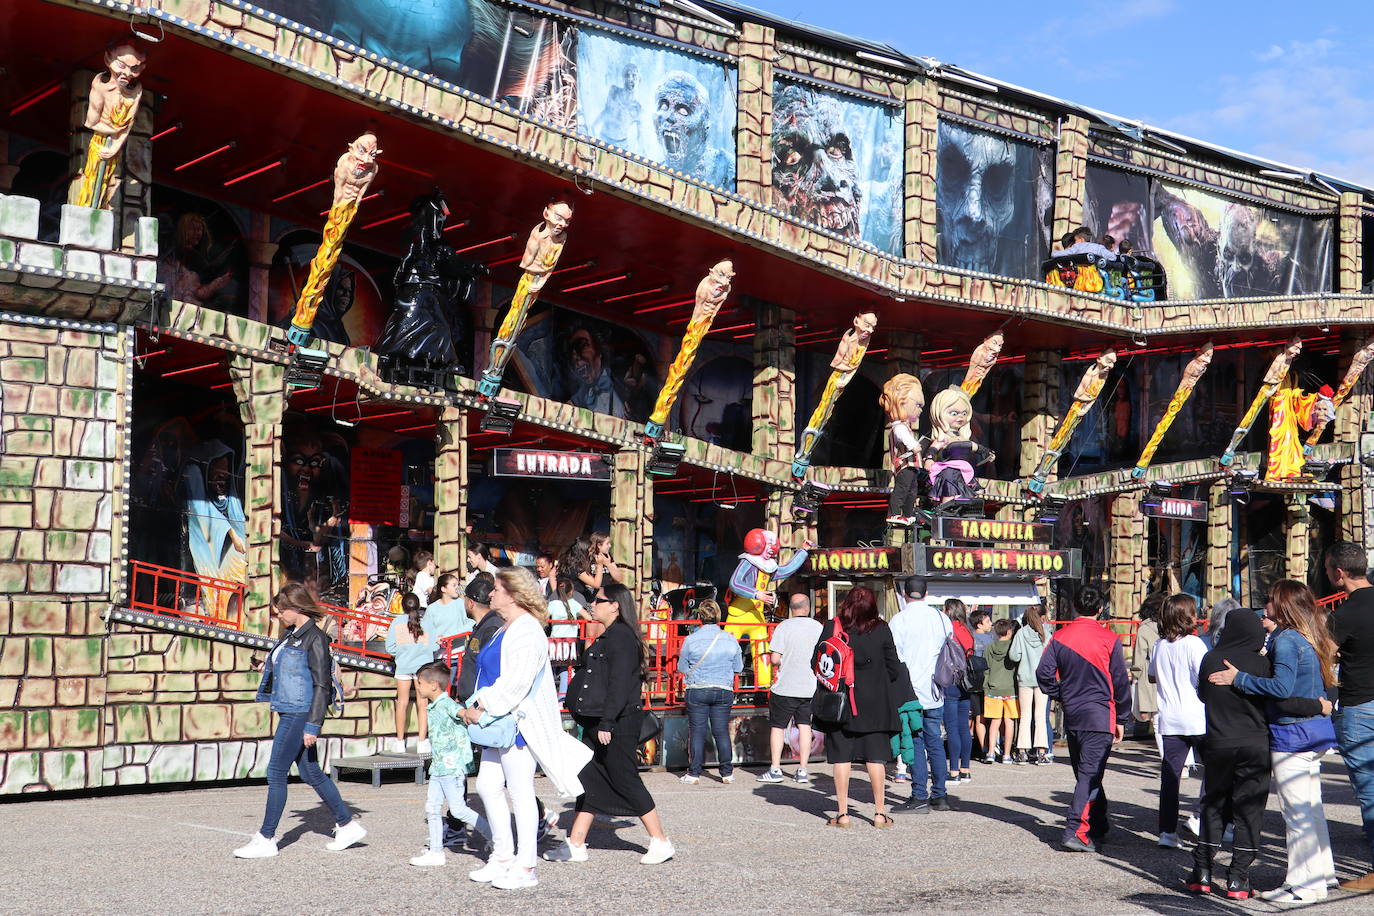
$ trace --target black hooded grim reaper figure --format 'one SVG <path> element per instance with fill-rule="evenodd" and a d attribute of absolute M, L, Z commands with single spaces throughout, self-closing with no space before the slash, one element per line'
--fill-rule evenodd
<path fill-rule="evenodd" d="M 472 295 L 474 282 L 484 269 L 460 260 L 442 239 L 442 231 L 449 211 L 441 191 L 435 190 L 430 196 L 418 198 L 412 205 L 412 241 L 395 277 L 396 297 L 393 310 L 373 350 L 381 357 L 384 370 L 418 369 L 450 372 L 463 370 L 459 364 L 470 336 L 469 321 L 464 307 Z"/>

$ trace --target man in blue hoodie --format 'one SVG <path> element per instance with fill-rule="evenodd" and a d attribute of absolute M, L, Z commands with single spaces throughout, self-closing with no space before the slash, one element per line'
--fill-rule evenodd
<path fill-rule="evenodd" d="M 1095 619 L 1105 603 L 1100 590 L 1090 586 L 1080 590 L 1076 602 L 1078 618 L 1058 630 L 1046 647 L 1035 675 L 1042 691 L 1063 707 L 1071 764 L 1077 780 L 1061 846 L 1067 851 L 1096 852 L 1109 827 L 1107 798 L 1103 789 L 1103 777 L 1112 745 L 1121 742 L 1131 711 L 1128 675 L 1119 638 Z"/>

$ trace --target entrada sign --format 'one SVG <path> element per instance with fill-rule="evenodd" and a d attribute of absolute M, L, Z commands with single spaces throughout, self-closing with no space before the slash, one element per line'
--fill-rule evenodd
<path fill-rule="evenodd" d="M 919 544 L 914 546 L 915 575 L 938 577 L 975 577 L 1025 579 L 1046 577 L 1051 578 L 1078 578 L 1081 573 L 1081 550 L 1027 549 L 964 547 L 944 547 Z"/>
<path fill-rule="evenodd" d="M 933 537 L 944 540 L 1013 543 L 1048 543 L 1052 540 L 1053 528 L 1050 524 L 1027 522 L 973 518 L 936 517 Z"/>
<path fill-rule="evenodd" d="M 811 552 L 808 559 L 808 572 L 821 575 L 840 575 L 848 577 L 877 576 L 904 574 L 905 570 L 902 560 L 903 547 L 854 547 L 850 548 L 818 549 Z"/>
<path fill-rule="evenodd" d="M 1177 498 L 1162 498 L 1157 501 L 1142 502 L 1140 509 L 1141 514 L 1147 517 L 1184 520 L 1207 521 L 1207 503 L 1203 501 Z"/>
<path fill-rule="evenodd" d="M 611 478 L 611 466 L 607 455 L 595 452 L 572 452 L 535 449 L 499 448 L 493 450 L 491 472 L 494 476 L 509 477 L 531 477 L 609 482 Z"/>

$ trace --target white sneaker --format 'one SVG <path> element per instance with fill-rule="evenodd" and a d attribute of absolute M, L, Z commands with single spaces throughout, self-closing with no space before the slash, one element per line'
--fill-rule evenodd
<path fill-rule="evenodd" d="M 430 740 L 426 739 L 417 740 L 416 753 L 420 755 L 427 755 L 432 753 L 432 746 Z"/>
<path fill-rule="evenodd" d="M 1324 900 L 1329 896 L 1325 887 L 1318 891 L 1306 888 L 1300 889 L 1285 885 L 1278 888 L 1260 893 L 1260 898 L 1266 901 L 1277 903 L 1289 903 L 1310 902 Z"/>
<path fill-rule="evenodd" d="M 546 861 L 565 862 L 585 862 L 589 860 L 588 848 L 587 844 L 576 844 L 566 840 L 564 843 L 545 851 L 542 856 Z"/>
<path fill-rule="evenodd" d="M 662 839 L 651 838 L 647 852 L 640 860 L 642 864 L 652 865 L 664 863 L 675 856 L 675 850 L 670 840 L 666 838 Z"/>
<path fill-rule="evenodd" d="M 385 741 L 383 753 L 394 755 L 404 755 L 406 752 L 405 743 L 402 739 L 394 738 L 390 738 Z"/>
<path fill-rule="evenodd" d="M 438 851 L 427 849 L 424 853 L 409 860 L 409 865 L 420 867 L 437 867 L 446 865 L 446 854 L 441 850 Z"/>
<path fill-rule="evenodd" d="M 1178 834 L 1166 832 L 1159 835 L 1158 846 L 1162 848 L 1179 848 L 1181 845 Z"/>
<path fill-rule="evenodd" d="M 680 781 L 685 784 L 693 785 L 698 784 L 700 780 L 699 777 L 688 774 L 684 774 L 680 777 Z"/>
<path fill-rule="evenodd" d="M 536 887 L 539 883 L 533 869 L 528 870 L 523 868 L 511 867 L 503 874 L 494 878 L 491 882 L 492 887 L 505 890 L 512 890 Z"/>
<path fill-rule="evenodd" d="M 1201 823 L 1200 818 L 1196 815 L 1191 815 L 1186 821 L 1186 828 L 1195 837 L 1201 837 Z"/>
<path fill-rule="evenodd" d="M 515 860 L 497 860 L 492 858 L 482 868 L 469 872 L 469 879 L 481 883 L 489 883 L 500 877 L 512 868 Z"/>
<path fill-rule="evenodd" d="M 794 778 L 796 783 L 800 785 L 810 785 L 810 779 L 808 771 L 803 768 L 799 768 L 796 772 Z"/>
<path fill-rule="evenodd" d="M 264 837 L 259 833 L 255 833 L 251 839 L 246 845 L 234 850 L 233 856 L 246 859 L 273 857 L 278 855 L 279 851 L 275 840 Z"/>
<path fill-rule="evenodd" d="M 735 780 L 734 773 L 722 776 L 721 779 L 722 783 L 727 784 L 733 784 Z"/>
<path fill-rule="evenodd" d="M 359 842 L 367 835 L 367 831 L 356 818 L 345 825 L 334 827 L 334 839 L 326 845 L 326 849 L 333 851 L 342 851 Z"/>

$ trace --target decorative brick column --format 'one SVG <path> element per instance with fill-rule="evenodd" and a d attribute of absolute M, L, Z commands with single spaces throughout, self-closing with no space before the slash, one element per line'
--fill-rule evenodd
<path fill-rule="evenodd" d="M 648 453 L 636 446 L 617 451 L 614 456 L 610 513 L 611 517 L 611 550 L 618 563 L 627 568 L 626 584 L 634 595 L 638 606 L 643 607 L 648 597 L 648 588 L 652 575 L 652 557 L 654 518 L 653 483 L 645 471 Z"/>
<path fill-rule="evenodd" d="M 245 610 L 245 630 L 267 633 L 270 628 L 270 602 L 277 583 L 281 528 L 280 503 L 282 420 L 286 399 L 284 367 L 278 364 L 255 362 L 245 355 L 235 355 L 230 362 L 229 369 L 245 432 L 245 473 L 246 557 L 248 598 Z"/>
<path fill-rule="evenodd" d="M 1233 533 L 1233 509 L 1227 498 L 1227 486 L 1222 480 L 1212 484 L 1207 493 L 1208 504 L 1205 578 L 1203 599 L 1206 604 L 1213 605 L 1224 598 L 1232 597 L 1231 556 Z"/>
<path fill-rule="evenodd" d="M 1310 515 L 1306 502 L 1305 494 L 1300 494 L 1287 500 L 1284 530 L 1285 534 L 1285 568 L 1287 577 L 1302 582 L 1306 582 L 1309 570 L 1310 534 Z"/>
<path fill-rule="evenodd" d="M 738 44 L 738 109 L 736 135 L 736 192 L 742 196 L 768 205 L 771 198 L 771 134 L 773 115 L 773 93 L 775 46 L 775 34 L 772 28 L 745 21 Z"/>
<path fill-rule="evenodd" d="M 1086 193 L 1086 179 L 1087 157 L 1089 147 L 1088 126 L 1086 119 L 1076 115 L 1069 115 L 1062 120 L 1055 166 L 1055 196 L 1052 229 L 1052 238 L 1057 239 L 1083 224 Z"/>
<path fill-rule="evenodd" d="M 1336 291 L 1340 293 L 1359 293 L 1363 281 L 1362 254 L 1363 231 L 1362 216 L 1362 195 L 1357 192 L 1343 192 L 1340 197 L 1336 230 L 1338 235 Z"/>
<path fill-rule="evenodd" d="M 756 331 L 754 339 L 754 372 L 752 406 L 753 454 L 790 462 L 796 446 L 795 339 L 795 312 L 770 303 L 754 300 L 742 304 L 756 307 Z"/>
<path fill-rule="evenodd" d="M 467 472 L 468 454 L 467 421 L 465 409 L 447 405 L 442 409 L 437 427 L 435 470 L 435 500 L 436 504 L 434 550 L 436 564 L 442 572 L 463 570 L 463 556 L 466 546 L 468 476 Z"/>
<path fill-rule="evenodd" d="M 1028 353 L 1025 366 L 1021 418 L 1021 447 L 1019 467 L 1019 477 L 1030 478 L 1035 472 L 1037 463 L 1052 438 L 1057 419 L 1062 371 L 1062 355 L 1058 351 L 1041 350 Z M 1056 480 L 1056 474 L 1050 473 L 1049 480 Z"/>
<path fill-rule="evenodd" d="M 935 80 L 919 77 L 906 84 L 905 118 L 904 197 L 904 253 L 907 258 L 933 263 L 937 261 L 936 206 L 936 177 L 937 167 L 939 86 Z"/>
<path fill-rule="evenodd" d="M 884 345 L 888 351 L 886 355 L 886 377 L 890 378 L 898 374 L 904 373 L 919 376 L 921 348 L 924 344 L 923 335 L 919 332 L 902 328 L 891 328 L 883 332 Z"/>
<path fill-rule="evenodd" d="M 1374 483 L 1370 473 L 1357 458 L 1361 434 L 1371 429 L 1371 413 L 1374 409 L 1374 391 L 1366 372 L 1339 410 L 1333 424 L 1333 441 L 1356 450 L 1357 460 L 1349 464 L 1341 465 L 1339 471 L 1340 493 L 1340 538 L 1364 545 L 1367 550 L 1374 546 L 1368 543 L 1371 530 L 1369 517 L 1374 504 L 1370 488 Z M 1359 331 L 1347 333 L 1343 340 L 1340 367 L 1340 376 L 1348 369 L 1352 355 L 1363 345 L 1364 338 Z"/>
<path fill-rule="evenodd" d="M 1134 615 L 1146 597 L 1148 558 L 1148 535 L 1145 518 L 1140 514 L 1140 497 L 1137 492 L 1119 494 L 1112 500 L 1111 512 L 1109 554 L 1110 558 L 1110 592 L 1111 614 L 1116 617 L 1129 617 Z"/>
<path fill-rule="evenodd" d="M 139 217 L 151 216 L 152 164 L 152 145 L 150 141 L 157 102 L 156 94 L 146 86 L 122 153 L 119 177 L 122 181 L 111 204 L 116 217 L 115 230 L 116 247 L 123 252 L 136 253 L 135 233 Z M 89 102 L 89 91 L 95 72 L 83 69 L 72 74 L 69 84 L 71 102 L 69 122 L 69 170 L 72 175 L 80 175 L 84 166 L 91 133 L 84 125 Z"/>
<path fill-rule="evenodd" d="M 269 215 L 253 212 L 250 217 L 250 237 L 244 240 L 249 260 L 248 316 L 252 320 L 265 323 L 269 320 L 269 278 L 271 265 L 279 246 L 269 240 L 271 219 Z"/>

